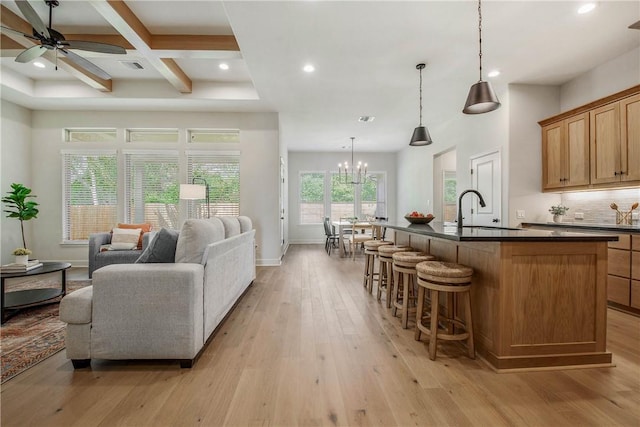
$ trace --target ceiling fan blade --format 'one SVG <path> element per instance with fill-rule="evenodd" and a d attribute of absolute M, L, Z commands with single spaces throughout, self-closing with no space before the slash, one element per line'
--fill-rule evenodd
<path fill-rule="evenodd" d="M 633 29 L 635 29 L 640 30 L 640 21 L 638 21 L 636 22 L 628 27 L 628 28 Z"/>
<path fill-rule="evenodd" d="M 88 51 L 104 53 L 113 54 L 126 54 L 126 50 L 120 46 L 109 44 L 97 42 L 90 41 L 72 40 L 66 40 L 60 43 L 66 48 L 73 49 L 78 49 Z"/>
<path fill-rule="evenodd" d="M 80 56 L 70 51 L 63 49 L 57 49 L 65 56 L 79 66 L 83 68 L 93 74 L 101 78 L 106 80 L 110 80 L 111 76 L 103 70 L 91 62 Z"/>
<path fill-rule="evenodd" d="M 16 0 L 16 4 L 19 9 L 23 15 L 26 19 L 36 31 L 37 33 L 42 34 L 46 38 L 50 38 L 50 35 L 46 25 L 45 25 L 28 1 L 22 0 Z"/>
<path fill-rule="evenodd" d="M 4 26 L 0 26 L 1 30 L 4 32 L 11 33 L 16 35 L 20 35 L 27 38 L 38 41 L 39 39 L 31 35 L 26 34 L 16 30 Z"/>
<path fill-rule="evenodd" d="M 38 57 L 42 56 L 47 50 L 46 48 L 40 45 L 35 45 L 20 53 L 16 58 L 15 61 L 21 63 L 27 63 Z"/>

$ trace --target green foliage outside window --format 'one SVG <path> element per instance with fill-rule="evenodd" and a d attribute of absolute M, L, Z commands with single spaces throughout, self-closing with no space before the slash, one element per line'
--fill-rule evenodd
<path fill-rule="evenodd" d="M 301 175 L 300 196 L 301 201 L 307 203 L 319 203 L 324 201 L 324 173 L 306 173 Z"/>

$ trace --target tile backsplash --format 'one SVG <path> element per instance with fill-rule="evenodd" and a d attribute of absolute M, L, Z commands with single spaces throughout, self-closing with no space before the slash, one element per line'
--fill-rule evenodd
<path fill-rule="evenodd" d="M 629 211 L 633 202 L 640 202 L 640 188 L 635 188 L 631 189 L 609 190 L 598 191 L 563 193 L 561 196 L 561 203 L 570 209 L 565 217 L 567 221 L 579 221 L 585 223 L 616 224 L 616 211 L 610 208 L 611 203 L 616 203 L 620 211 L 625 213 Z M 635 212 L 633 225 L 638 224 L 638 215 L 640 212 L 640 207 L 634 211 Z M 583 213 L 583 220 L 576 219 L 576 213 Z"/>

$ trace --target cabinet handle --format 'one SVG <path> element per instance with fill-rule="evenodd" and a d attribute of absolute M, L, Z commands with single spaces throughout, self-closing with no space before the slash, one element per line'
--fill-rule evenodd
<path fill-rule="evenodd" d="M 615 173 L 614 171 L 614 176 L 617 176 L 618 174 L 617 170 Z"/>
<path fill-rule="evenodd" d="M 624 175 L 626 173 L 624 171 L 620 171 L 620 175 Z"/>

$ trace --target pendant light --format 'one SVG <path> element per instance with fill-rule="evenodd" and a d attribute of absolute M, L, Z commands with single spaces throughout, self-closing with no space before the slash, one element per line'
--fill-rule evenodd
<path fill-rule="evenodd" d="M 415 128 L 409 146 L 422 146 L 429 145 L 433 142 L 426 127 L 422 126 L 422 71 L 425 67 L 425 63 L 421 63 L 416 65 L 416 69 L 418 69 L 420 73 L 420 117 L 419 126 Z"/>
<path fill-rule="evenodd" d="M 480 78 L 478 82 L 471 86 L 463 111 L 466 114 L 481 114 L 495 110 L 500 107 L 500 103 L 490 83 L 482 80 L 482 25 L 481 0 L 478 1 L 479 31 L 479 68 Z"/>

